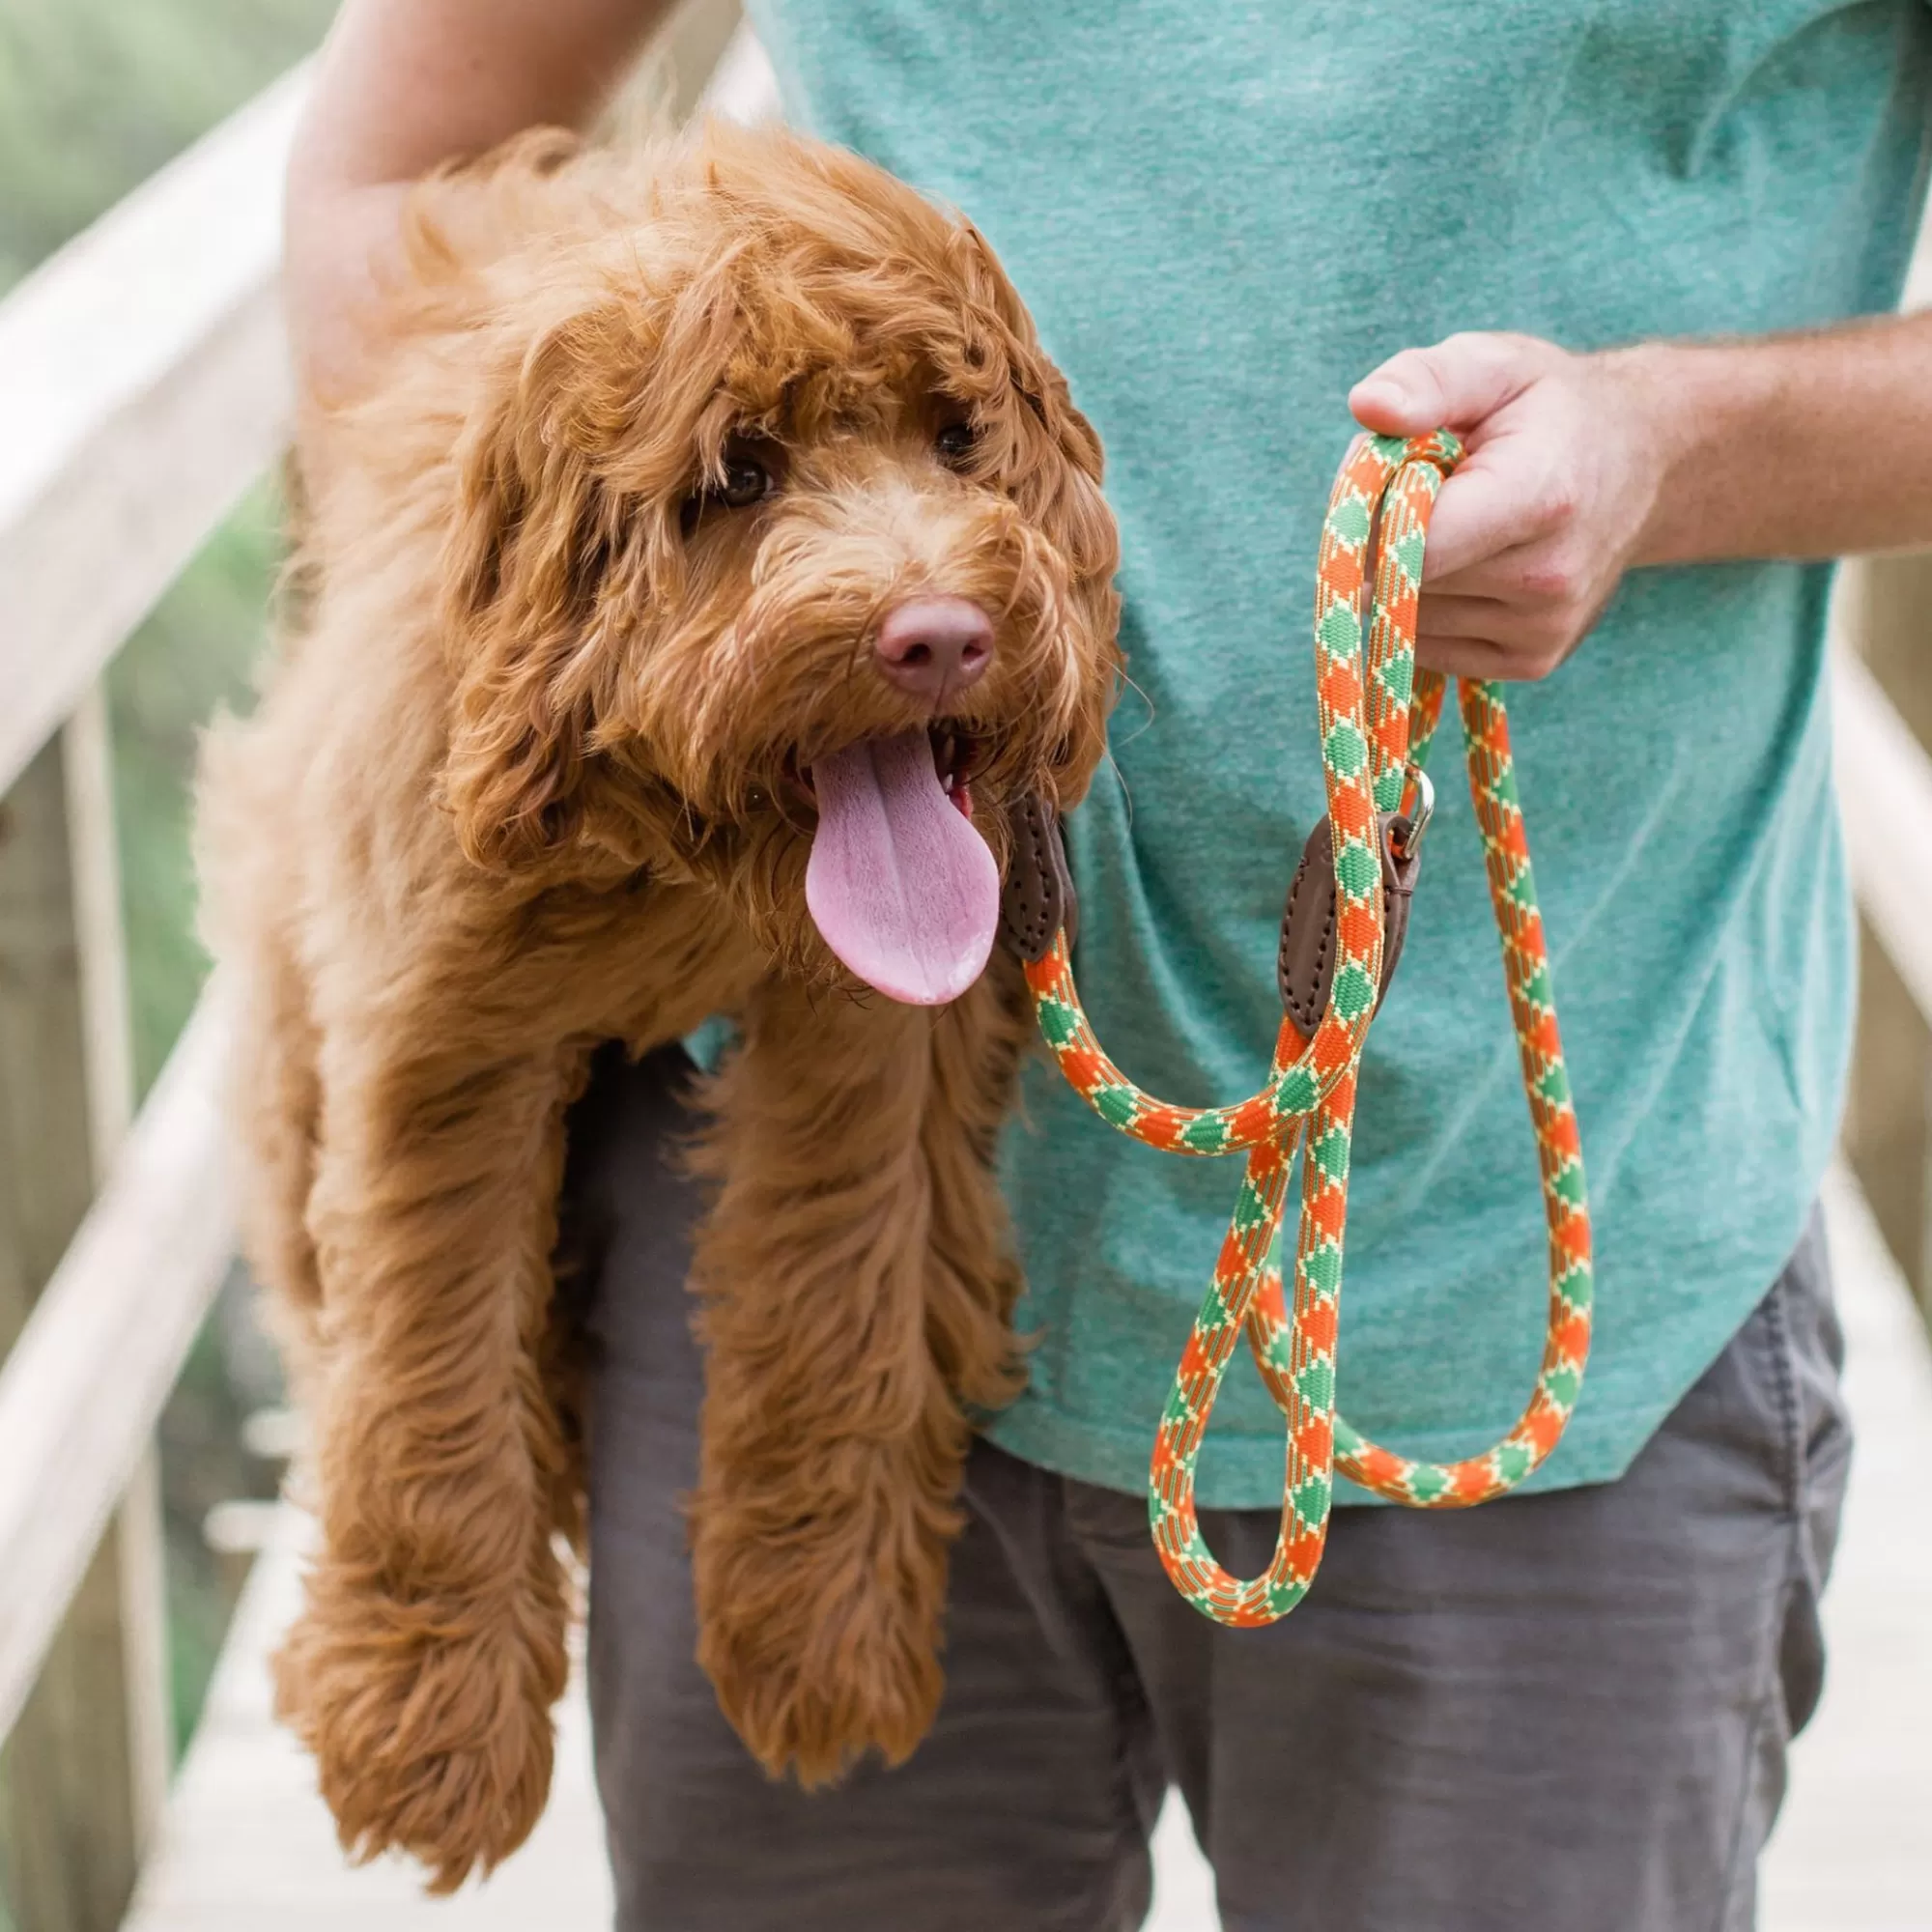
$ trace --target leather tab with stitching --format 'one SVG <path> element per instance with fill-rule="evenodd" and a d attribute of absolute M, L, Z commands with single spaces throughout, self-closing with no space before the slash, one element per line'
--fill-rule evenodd
<path fill-rule="evenodd" d="M 1037 794 L 1028 794 L 1009 811 L 1012 846 L 1002 893 L 1000 935 L 1007 948 L 1026 963 L 1036 963 L 1050 950 L 1055 934 L 1065 925 L 1069 947 L 1078 933 L 1078 903 L 1054 806 Z"/>
<path fill-rule="evenodd" d="M 1305 1040 L 1313 1037 L 1326 1009 L 1335 967 L 1336 895 L 1330 820 L 1324 813 L 1309 837 L 1290 889 L 1282 924 L 1277 965 L 1279 988 L 1287 1017 Z M 1406 815 L 1384 813 L 1378 816 L 1384 901 L 1385 926 L 1378 1005 L 1384 996 L 1403 949 L 1412 893 L 1419 868 L 1419 849 L 1408 845 L 1410 822 Z"/>

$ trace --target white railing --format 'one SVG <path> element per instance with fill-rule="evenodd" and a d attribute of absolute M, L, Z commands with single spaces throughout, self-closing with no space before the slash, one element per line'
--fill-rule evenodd
<path fill-rule="evenodd" d="M 273 457 L 285 439 L 289 387 L 276 296 L 281 166 L 307 78 L 298 70 L 149 181 L 20 285 L 0 308 L 0 582 L 6 585 L 5 629 L 0 631 L 0 792 L 68 716 L 208 533 Z"/>
<path fill-rule="evenodd" d="M 0 1375 L 0 1728 L 14 1742 L 4 1832 L 15 1913 L 36 1932 L 106 1932 L 117 1920 L 166 1794 L 171 1728 L 159 1485 L 152 1433 L 234 1246 L 212 1112 L 219 1026 L 207 1015 L 188 1028 L 129 1139 L 132 1077 L 104 671 L 124 639 L 283 440 L 288 386 L 275 302 L 278 175 L 303 84 L 298 72 L 275 86 L 58 253 L 0 306 L 0 791 L 11 793 L 0 856 L 0 1084 L 6 1098 L 5 1174 L 14 1293 L 0 1340 L 14 1343 Z M 74 1235 L 50 1273 L 48 1245 Z"/>
<path fill-rule="evenodd" d="M 83 1884 L 51 1878 L 30 1932 L 103 1932 L 117 1921 L 165 1780 L 162 1620 L 153 1429 L 231 1256 L 233 1225 L 214 1103 L 224 1036 L 219 1010 L 205 1000 L 131 1128 L 126 993 L 101 676 L 131 628 L 283 443 L 290 399 L 276 298 L 280 168 L 305 83 L 298 71 L 130 196 L 0 304 L 0 796 L 9 794 L 0 823 L 0 1736 L 65 1759 L 50 1787 L 119 1795 L 93 1819 L 62 1823 L 89 1869 Z M 1849 650 L 1835 668 L 1840 785 L 1861 913 L 1921 1016 L 1932 1015 L 1932 761 Z M 672 104 L 682 112 L 708 79 L 718 105 L 746 119 L 769 109 L 770 72 L 737 22 L 736 0 L 690 0 L 668 32 Z M 63 1673 L 66 1718 L 36 1729 L 31 1692 L 50 1672 Z M 91 1697 L 113 1720 L 74 1726 L 71 1712 Z"/>
<path fill-rule="evenodd" d="M 34 1474 L 0 1484 L 0 1736 L 11 1729 L 100 1536 L 133 1475 L 235 1245 L 214 1079 L 221 1058 L 221 1018 L 206 1005 L 194 1014 L 82 1225 L 0 1370 L 0 1471 Z"/>

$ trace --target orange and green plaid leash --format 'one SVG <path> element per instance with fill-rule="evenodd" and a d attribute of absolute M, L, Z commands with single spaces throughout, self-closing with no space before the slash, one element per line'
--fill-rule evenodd
<path fill-rule="evenodd" d="M 1539 1157 L 1548 1237 L 1548 1303 L 1545 1351 L 1534 1392 L 1517 1424 L 1486 1453 L 1450 1464 L 1413 1462 L 1366 1440 L 1335 1410 L 1336 1357 L 1350 1136 L 1357 1073 L 1381 978 L 1385 919 L 1378 813 L 1400 812 L 1441 715 L 1443 680 L 1413 663 L 1427 526 L 1439 487 L 1463 454 L 1453 436 L 1440 432 L 1406 441 L 1364 435 L 1351 443 L 1331 495 L 1320 549 L 1315 617 L 1317 689 L 1335 883 L 1335 964 L 1324 1011 L 1309 1039 L 1284 1018 L 1265 1087 L 1238 1105 L 1195 1110 L 1157 1102 L 1129 1081 L 1102 1051 L 1079 1002 L 1065 928 L 1027 972 L 1040 1029 L 1069 1084 L 1108 1124 L 1151 1146 L 1188 1155 L 1247 1154 L 1239 1197 L 1159 1426 L 1149 1477 L 1153 1542 L 1174 1583 L 1201 1612 L 1225 1625 L 1264 1625 L 1289 1612 L 1309 1590 L 1323 1552 L 1335 1467 L 1381 1497 L 1416 1508 L 1463 1508 L 1505 1494 L 1543 1463 L 1560 1438 L 1579 1394 L 1591 1336 L 1592 1277 L 1584 1178 L 1502 699 L 1494 684 L 1458 680 L 1467 766 Z M 1281 1533 L 1265 1574 L 1243 1581 L 1220 1567 L 1202 1537 L 1195 1501 L 1195 1465 L 1223 1376 L 1242 1332 L 1289 1429 Z M 1302 1155 L 1293 1315 L 1272 1259 L 1296 1153 Z M 1361 616 L 1365 573 L 1375 569 L 1366 650 Z"/>

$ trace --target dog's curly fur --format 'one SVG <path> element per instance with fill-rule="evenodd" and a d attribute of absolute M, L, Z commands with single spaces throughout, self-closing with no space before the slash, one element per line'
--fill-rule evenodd
<path fill-rule="evenodd" d="M 900 1759 L 928 1725 L 941 1688 L 936 1642 L 968 1412 L 1010 1394 L 1015 1262 L 988 1162 L 1026 1029 L 1022 990 L 1009 962 L 936 1012 L 863 994 L 831 959 L 803 904 L 812 809 L 797 775 L 839 746 L 928 724 L 926 712 L 874 671 L 869 642 L 884 611 L 918 590 L 970 597 L 996 619 L 995 663 L 948 718 L 979 747 L 976 822 L 1004 865 L 1007 806 L 1029 790 L 1070 805 L 1097 765 L 1116 668 L 1115 530 L 1099 492 L 1100 449 L 981 238 L 857 157 L 790 136 L 717 128 L 623 154 L 543 133 L 424 188 L 377 380 L 311 443 L 295 632 L 259 713 L 207 744 L 200 812 L 208 932 L 235 997 L 248 1251 L 278 1295 L 313 1419 L 321 1543 L 278 1683 L 350 1847 L 413 1852 L 445 1889 L 521 1843 L 545 1801 L 569 1605 L 563 1539 L 581 1529 L 575 1391 L 558 1366 L 551 1273 L 566 1110 L 601 1039 L 643 1050 L 725 1011 L 743 1041 L 708 1091 L 711 1206 L 695 1261 L 708 1372 L 693 1534 L 702 1660 L 729 1718 L 767 1768 L 825 1780 L 868 1747 Z M 781 483 L 765 501 L 728 510 L 714 492 L 747 438 Z"/>

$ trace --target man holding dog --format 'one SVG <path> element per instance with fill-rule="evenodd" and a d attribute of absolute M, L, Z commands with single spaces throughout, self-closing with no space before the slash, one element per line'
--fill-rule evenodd
<path fill-rule="evenodd" d="M 1451 425 L 1471 453 L 1443 490 L 1429 545 L 1419 655 L 1445 672 L 1525 682 L 1512 708 L 1597 1218 L 1600 1330 L 1583 1406 L 1534 1492 L 1458 1516 L 1342 1509 L 1314 1595 L 1265 1633 L 1211 1628 L 1167 1586 L 1144 1531 L 1146 1448 L 1225 1218 L 1229 1179 L 1101 1133 L 1044 1068 L 1009 1139 L 1009 1185 L 1029 1278 L 1030 1387 L 976 1448 L 953 1575 L 946 1706 L 912 1761 L 810 1796 L 766 1780 L 724 1724 L 693 1660 L 678 1493 L 689 1485 L 700 1371 L 680 1301 L 691 1191 L 661 1149 L 684 1122 L 673 1062 L 613 1076 L 584 1103 L 574 1181 L 599 1251 L 591 1688 L 622 1927 L 1129 1928 L 1146 1909 L 1149 1828 L 1170 1782 L 1183 1789 L 1232 1931 L 1483 1932 L 1504 1923 L 1629 1932 L 1750 1925 L 1754 1867 L 1823 1669 L 1817 1612 L 1848 1459 L 1827 1265 L 1812 1203 L 1835 1128 L 1849 1030 L 1850 952 L 1823 679 L 1824 557 L 1932 540 L 1932 321 L 1889 319 L 1918 223 L 1932 120 L 1932 14 L 1918 1 L 1613 0 L 1608 6 L 1026 4 L 1026 0 L 770 0 L 753 10 L 795 119 L 967 212 L 1000 253 L 1107 449 L 1132 685 L 1113 722 L 1114 764 L 1071 823 L 1084 992 L 1115 1050 L 1153 1088 L 1195 1102 L 1250 1091 L 1277 1020 L 1271 953 L 1284 884 L 1322 799 L 1302 639 L 1325 487 L 1353 421 L 1397 436 Z M 1403 976 L 1370 1040 L 1361 1092 L 1342 1359 L 1352 1418 L 1411 1454 L 1460 1455 L 1499 1433 L 1534 1374 L 1543 1279 L 1535 1176 L 1473 826 L 1445 811 L 1415 903 Z M 538 122 L 588 122 L 665 9 L 651 0 L 347 0 L 290 178 L 290 315 L 310 402 L 350 391 L 410 180 Z M 1208 1540 L 1242 1575 L 1265 1560 L 1280 1502 L 1280 1421 L 1258 1384 L 1229 1390 L 1202 1468 Z"/>

